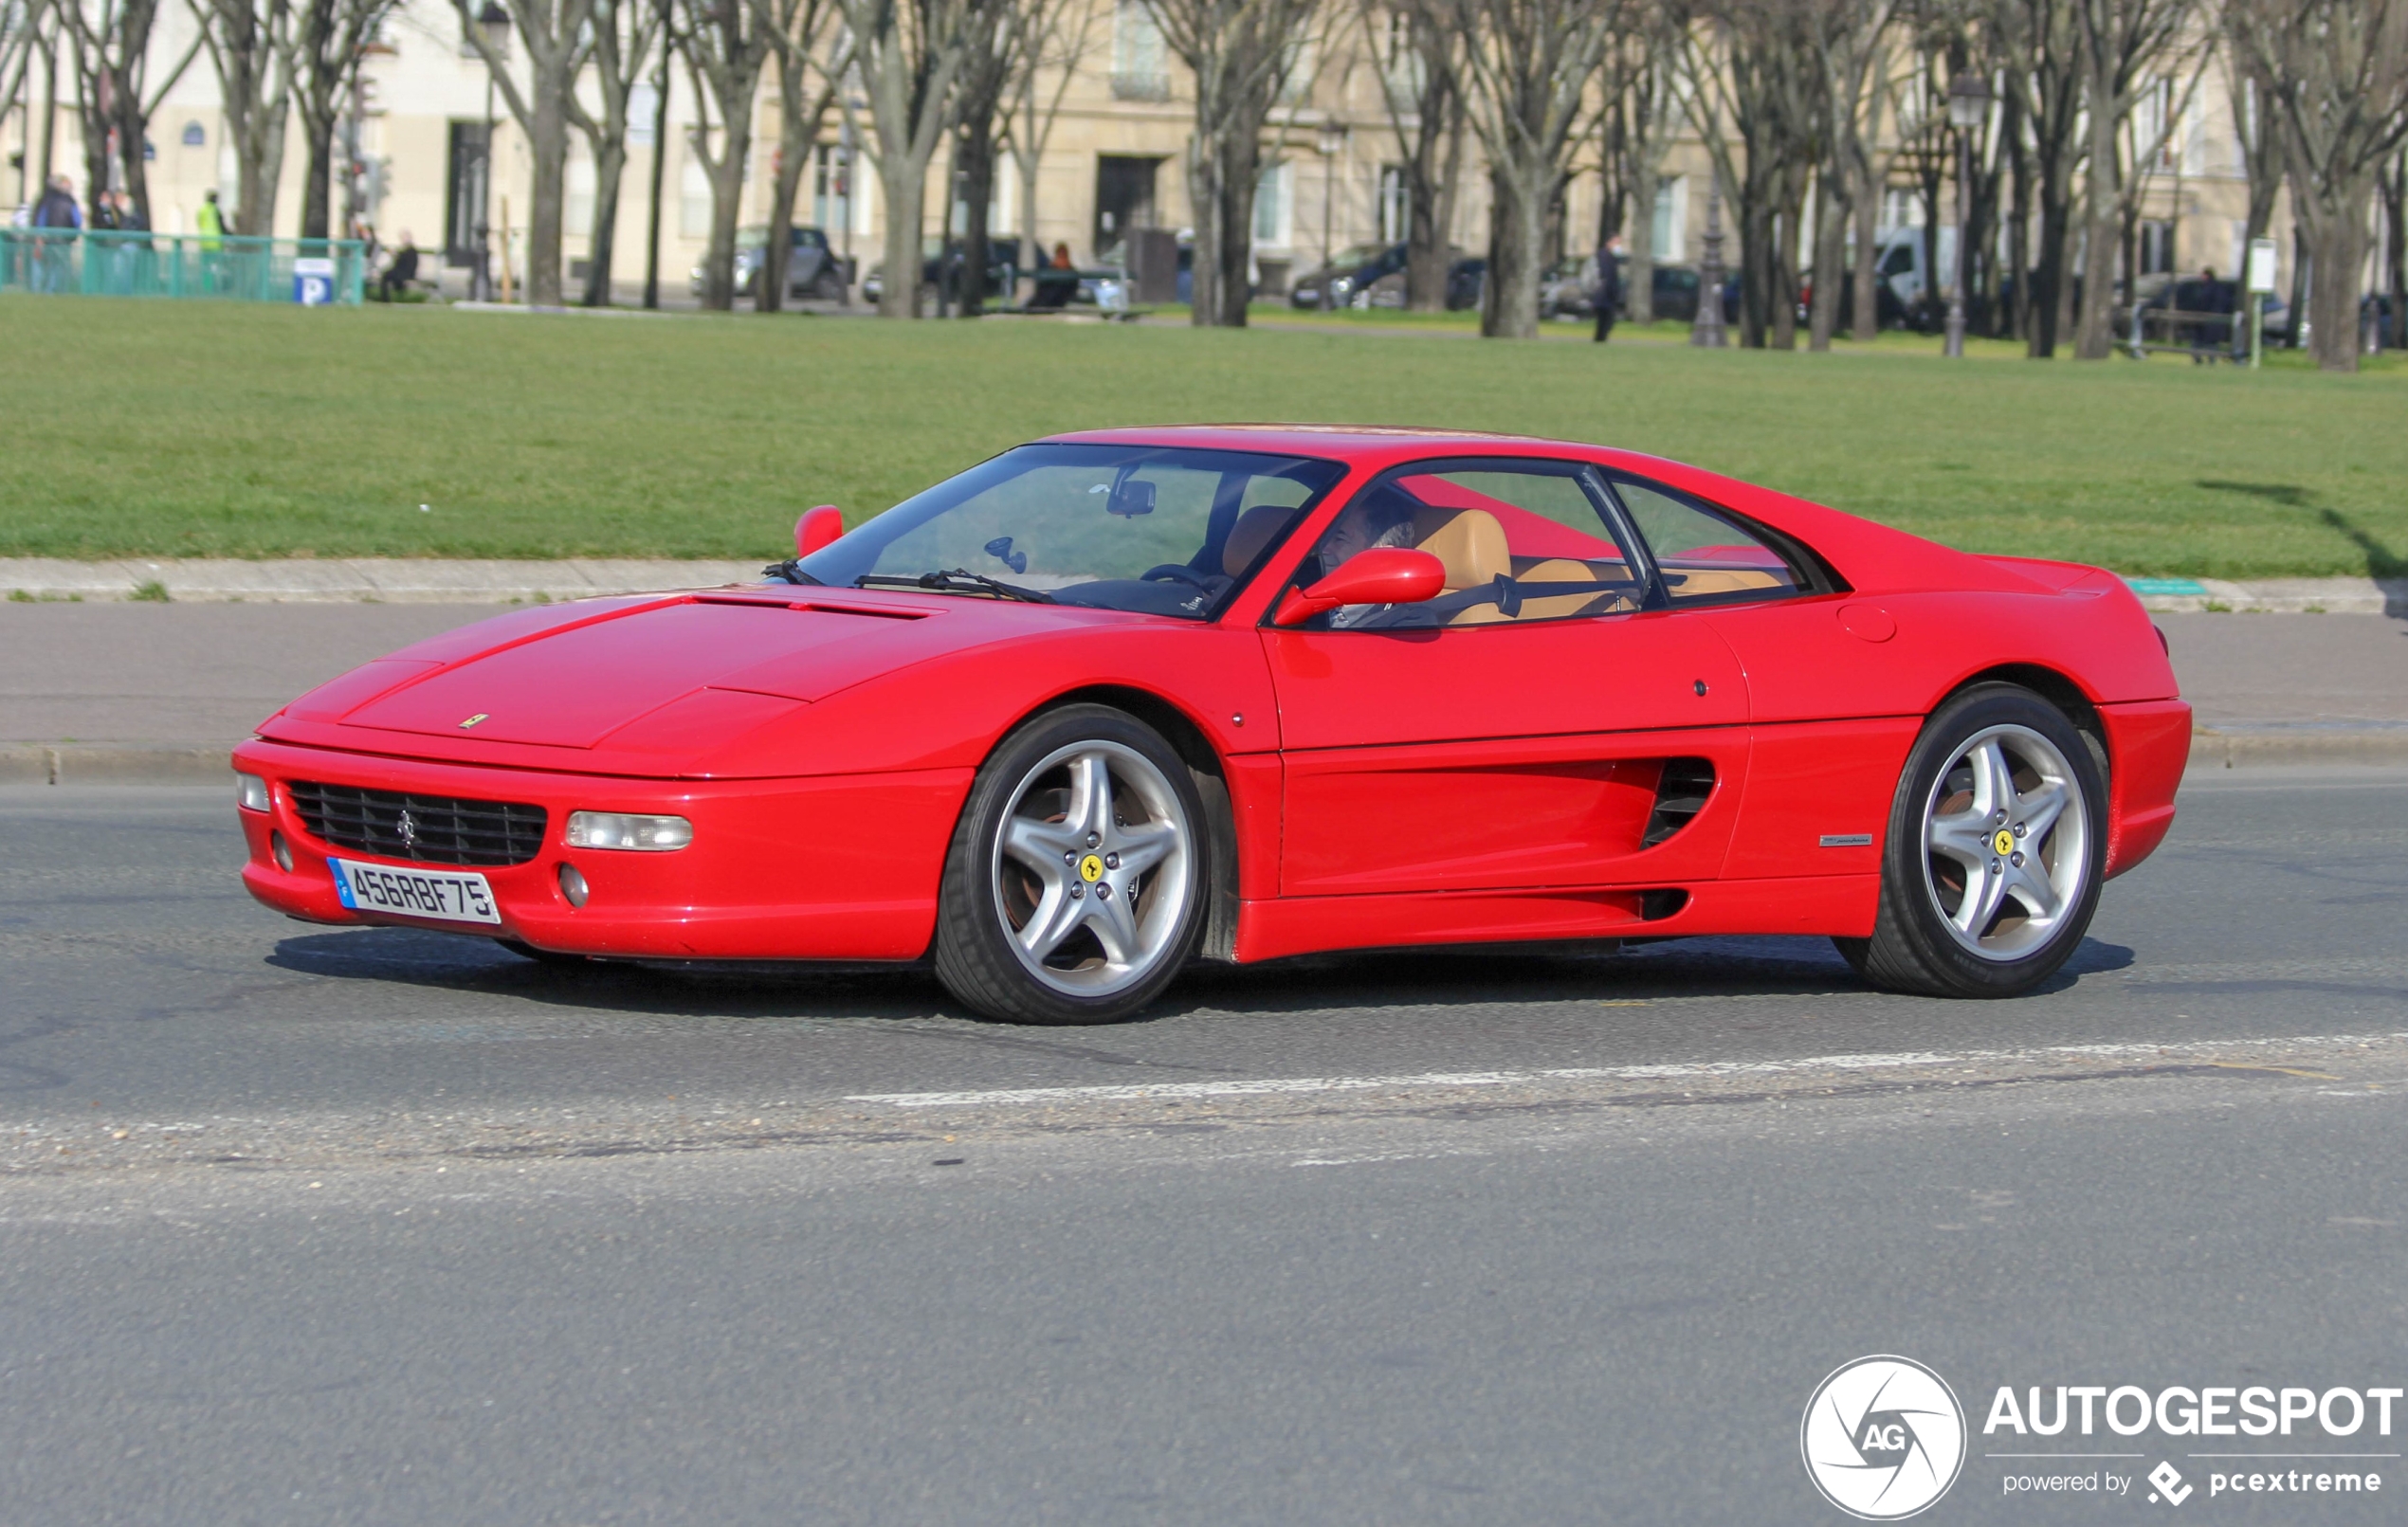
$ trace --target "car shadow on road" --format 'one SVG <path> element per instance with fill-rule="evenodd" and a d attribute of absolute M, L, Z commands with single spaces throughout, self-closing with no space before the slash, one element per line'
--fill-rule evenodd
<path fill-rule="evenodd" d="M 1452 947 L 1315 954 L 1243 967 L 1198 963 L 1135 1023 L 1151 1023 L 1206 1013 L 1259 1015 L 1364 1009 L 1442 1009 L 1666 999 L 1877 996 L 1825 938 L 1733 936 L 1680 939 L 1636 945 L 1578 944 Z M 502 995 L 540 1004 L 651 1016 L 858 1020 L 950 1019 L 983 1022 L 952 1000 L 926 967 L 722 963 L 670 967 L 606 961 L 536 961 L 479 936 L 388 927 L 300 935 L 278 941 L 268 964 L 323 979 L 374 981 Z M 2089 937 L 2035 995 L 2065 991 L 2085 975 L 2127 969 L 2136 957 L 2126 947 Z"/>

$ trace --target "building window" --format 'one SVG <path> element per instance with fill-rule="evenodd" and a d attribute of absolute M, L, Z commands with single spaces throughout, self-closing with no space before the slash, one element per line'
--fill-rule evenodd
<path fill-rule="evenodd" d="M 1925 204 L 1919 192 L 1910 188 L 1891 188 L 1884 191 L 1880 225 L 1886 228 L 1921 227 L 1925 221 Z"/>
<path fill-rule="evenodd" d="M 591 158 L 579 154 L 571 156 L 566 167 L 563 220 L 565 227 L 573 233 L 589 231 L 593 217 L 597 184 L 595 168 Z"/>
<path fill-rule="evenodd" d="M 2139 227 L 2140 275 L 2169 273 L 2174 269 L 2174 226 L 2169 220 L 2143 220 Z"/>
<path fill-rule="evenodd" d="M 1115 9 L 1111 85 L 1114 98 L 1126 100 L 1167 101 L 1170 98 L 1170 84 L 1165 63 L 1164 38 L 1151 10 L 1140 0 L 1121 0 Z"/>
<path fill-rule="evenodd" d="M 680 233 L 686 238 L 707 237 L 711 229 L 712 207 L 712 188 L 708 170 L 689 140 L 680 182 Z"/>
<path fill-rule="evenodd" d="M 1382 165 L 1379 171 L 1378 194 L 1379 237 L 1384 244 L 1401 242 L 1409 239 L 1412 209 L 1410 187 L 1405 176 L 1405 167 L 1398 165 Z"/>
<path fill-rule="evenodd" d="M 1286 247 L 1291 243 L 1293 177 L 1293 165 L 1283 161 L 1264 168 L 1258 177 L 1254 200 L 1253 238 L 1256 244 L 1272 247 Z"/>
<path fill-rule="evenodd" d="M 1657 261 L 1673 261 L 1682 258 L 1686 248 L 1686 216 L 1687 185 L 1686 177 L 1671 177 L 1658 182 L 1651 214 L 1650 244 L 1651 258 Z"/>
<path fill-rule="evenodd" d="M 206 132 L 202 123 L 196 120 L 188 122 L 181 131 L 180 141 L 183 147 L 197 148 L 206 146 Z"/>

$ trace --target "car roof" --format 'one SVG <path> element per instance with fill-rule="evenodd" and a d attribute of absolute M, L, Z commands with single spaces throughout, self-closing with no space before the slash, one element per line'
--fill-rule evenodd
<path fill-rule="evenodd" d="M 1048 443 L 1163 446 L 1298 455 L 1351 462 L 1406 459 L 1436 450 L 1484 454 L 1501 447 L 1594 455 L 1601 447 L 1493 431 L 1379 426 L 1284 423 L 1230 423 L 1077 431 L 1048 437 Z"/>

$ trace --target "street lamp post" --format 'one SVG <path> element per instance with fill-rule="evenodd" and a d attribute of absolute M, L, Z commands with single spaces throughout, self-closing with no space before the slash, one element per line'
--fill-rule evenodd
<path fill-rule="evenodd" d="M 1969 215 L 1973 181 L 1971 136 L 1986 119 L 1991 99 L 1983 77 L 1969 72 L 1958 75 L 1950 84 L 1947 108 L 1959 143 L 1959 171 L 1957 207 L 1957 233 L 1952 287 L 1946 319 L 1944 355 L 1955 358 L 1962 357 L 1966 319 L 1965 299 L 1970 271 Z"/>
<path fill-rule="evenodd" d="M 1688 343 L 1693 347 L 1721 348 L 1728 344 L 1721 294 L 1726 276 L 1722 250 L 1723 239 L 1719 173 L 1708 167 L 1708 201 L 1699 274 L 1698 304 Z"/>
<path fill-rule="evenodd" d="M 1323 261 L 1318 305 L 1321 311 L 1329 312 L 1335 307 L 1332 289 L 1334 282 L 1332 229 L 1333 224 L 1335 160 L 1344 147 L 1347 130 L 1343 124 L 1326 122 L 1320 129 L 1318 147 L 1324 163 L 1323 226 Z"/>
<path fill-rule="evenodd" d="M 493 300 L 488 218 L 490 206 L 496 124 L 494 95 L 494 64 L 488 57 L 484 107 L 483 135 L 479 175 L 475 263 L 472 281 L 473 299 L 482 302 Z M 505 56 L 512 26 L 507 11 L 495 0 L 486 0 L 475 23 L 495 58 Z"/>

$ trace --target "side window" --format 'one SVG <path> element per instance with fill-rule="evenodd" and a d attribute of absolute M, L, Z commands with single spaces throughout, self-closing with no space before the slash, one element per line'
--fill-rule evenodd
<path fill-rule="evenodd" d="M 1790 561 L 1758 536 L 1695 500 L 1665 488 L 1617 477 L 1612 485 L 1653 556 L 1672 605 L 1777 598 L 1809 591 L 1809 582 Z"/>
<path fill-rule="evenodd" d="M 1299 585 L 1314 582 L 1362 551 L 1377 547 L 1410 547 L 1431 552 L 1447 570 L 1440 597 L 1419 605 L 1345 607 L 1309 622 L 1306 629 L 1392 628 L 1482 625 L 1585 617 L 1636 609 L 1646 591 L 1579 467 L 1572 463 L 1437 463 L 1397 469 L 1367 486 L 1341 513 L 1296 574 Z"/>

